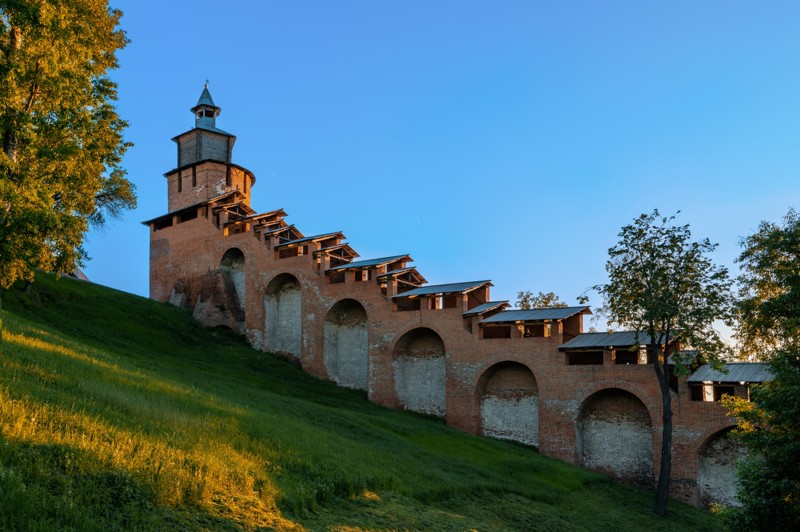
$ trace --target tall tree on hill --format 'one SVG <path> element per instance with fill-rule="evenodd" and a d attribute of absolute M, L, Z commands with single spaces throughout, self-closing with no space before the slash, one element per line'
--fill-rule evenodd
<path fill-rule="evenodd" d="M 609 250 L 609 259 L 606 265 L 609 283 L 593 287 L 604 296 L 604 305 L 599 311 L 608 317 L 610 323 L 641 332 L 639 342 L 647 348 L 659 384 L 662 409 L 662 445 L 654 511 L 658 515 L 666 517 L 672 458 L 672 421 L 669 356 L 675 362 L 673 371 L 677 374 L 687 371 L 687 363 L 675 349 L 674 339 L 679 339 L 682 344 L 700 351 L 707 362 L 719 362 L 726 348 L 714 326 L 716 319 L 730 320 L 732 313 L 730 288 L 732 283 L 726 268 L 714 265 L 707 255 L 717 247 L 707 239 L 692 241 L 689 225 L 673 225 L 675 216 L 663 217 L 655 210 L 649 214 L 643 214 L 621 229 L 619 242 Z"/>
<path fill-rule="evenodd" d="M 554 292 L 543 293 L 541 291 L 534 295 L 531 291 L 519 291 L 516 302 L 517 308 L 525 310 L 535 308 L 559 308 L 568 307 L 567 303 L 563 302 Z"/>
<path fill-rule="evenodd" d="M 738 279 L 740 288 L 737 307 L 738 315 L 737 336 L 744 354 L 752 358 L 768 361 L 773 353 L 790 345 L 796 348 L 800 337 L 800 214 L 791 208 L 780 225 L 765 221 L 761 222 L 757 232 L 742 240 L 743 251 L 736 261 L 741 265 L 742 272 Z"/>
<path fill-rule="evenodd" d="M 742 241 L 743 250 L 738 259 L 741 266 L 737 335 L 744 353 L 751 358 L 770 361 L 774 376 L 773 380 L 752 388 L 750 401 L 732 397 L 725 398 L 725 405 L 738 421 L 737 433 L 749 451 L 749 456 L 738 467 L 740 482 L 738 497 L 743 506 L 730 512 L 732 529 L 762 530 L 800 529 L 800 214 L 790 208 L 781 225 L 764 221 L 760 224 L 757 232 Z"/>
<path fill-rule="evenodd" d="M 7 287 L 17 279 L 32 280 L 35 269 L 69 273 L 87 257 L 82 243 L 90 224 L 102 224 L 108 216 L 116 216 L 124 209 L 135 206 L 135 191 L 119 164 L 128 145 L 121 135 L 126 124 L 117 114 L 114 104 L 117 97 L 116 86 L 107 76 L 107 72 L 117 66 L 116 52 L 126 45 L 126 36 L 117 26 L 122 12 L 110 9 L 106 0 L 2 0 L 0 4 L 0 287 Z"/>

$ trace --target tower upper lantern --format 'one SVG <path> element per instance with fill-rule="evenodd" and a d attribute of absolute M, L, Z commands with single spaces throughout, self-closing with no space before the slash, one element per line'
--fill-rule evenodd
<path fill-rule="evenodd" d="M 215 105 L 208 89 L 208 83 L 206 83 L 199 99 L 196 105 L 190 110 L 196 115 L 196 128 L 216 129 L 215 125 L 216 117 L 219 116 L 221 109 Z"/>
<path fill-rule="evenodd" d="M 178 144 L 178 168 L 206 160 L 213 160 L 227 163 L 231 163 L 232 150 L 236 137 L 231 134 L 216 127 L 216 119 L 219 115 L 221 110 L 214 102 L 208 89 L 207 82 L 197 103 L 191 110 L 195 117 L 195 128 L 171 139 Z"/>

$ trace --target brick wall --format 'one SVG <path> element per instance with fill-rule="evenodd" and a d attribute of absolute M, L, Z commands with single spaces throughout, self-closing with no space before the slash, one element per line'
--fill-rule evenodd
<path fill-rule="evenodd" d="M 232 300 L 213 292 L 233 291 L 241 302 L 243 315 L 226 320 L 242 330 L 254 346 L 295 358 L 307 372 L 348 386 L 366 389 L 371 400 L 392 408 L 406 408 L 444 417 L 447 423 L 467 432 L 517 440 L 537 447 L 543 453 L 569 462 L 603 470 L 628 480 L 649 484 L 658 472 L 661 415 L 658 384 L 651 365 L 613 365 L 609 354 L 602 365 L 570 366 L 558 346 L 583 329 L 580 315 L 552 325 L 550 337 L 481 338 L 478 319 L 465 320 L 462 313 L 489 299 L 488 286 L 483 294 L 455 298 L 452 308 L 430 309 L 424 300 L 420 310 L 398 311 L 374 280 L 356 282 L 353 272 L 345 273 L 345 282 L 332 285 L 311 254 L 282 258 L 251 232 L 227 234 L 207 214 L 151 232 L 150 294 L 154 299 L 176 303 L 196 310 L 209 302 Z M 709 439 L 734 424 L 718 404 L 690 401 L 686 382 L 682 382 L 673 397 L 674 425 L 673 494 L 698 505 L 702 499 L 698 483 L 700 454 Z M 215 163 L 204 163 L 206 186 L 217 186 L 229 174 Z M 243 265 L 215 280 L 225 269 L 225 253 L 235 248 L 244 256 Z M 225 322 L 224 316 L 196 311 L 198 317 L 215 326 Z M 169 180 L 170 206 L 179 205 L 177 187 Z M 233 182 L 248 175 L 242 169 Z"/>

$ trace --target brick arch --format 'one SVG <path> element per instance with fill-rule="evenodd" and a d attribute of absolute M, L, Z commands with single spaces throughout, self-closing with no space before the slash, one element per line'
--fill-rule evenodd
<path fill-rule="evenodd" d="M 394 383 L 396 396 L 404 408 L 422 413 L 444 416 L 446 412 L 446 361 L 447 353 L 444 341 L 439 333 L 428 327 L 417 327 L 409 330 L 399 337 L 392 350 Z"/>
<path fill-rule="evenodd" d="M 405 337 L 410 333 L 423 329 L 429 330 L 436 334 L 442 341 L 445 345 L 445 349 L 447 352 L 447 345 L 444 340 L 445 334 L 438 326 L 429 324 L 421 325 L 413 325 L 401 330 L 396 336 L 397 339 L 392 343 L 392 354 L 394 357 L 396 353 L 401 341 Z"/>
<path fill-rule="evenodd" d="M 611 389 L 619 389 L 630 393 L 636 397 L 645 406 L 652 422 L 660 418 L 661 409 L 656 401 L 652 400 L 647 392 L 641 388 L 627 381 L 615 380 L 604 380 L 584 388 L 579 392 L 574 394 L 579 404 L 583 405 L 589 397 L 600 391 Z M 578 411 L 575 416 L 579 415 Z"/>
<path fill-rule="evenodd" d="M 737 422 L 730 418 L 724 418 L 717 423 L 712 427 L 707 429 L 695 439 L 694 452 L 695 455 L 699 454 L 708 444 L 714 437 L 721 433 L 729 431 L 737 426 Z"/>
<path fill-rule="evenodd" d="M 302 294 L 300 282 L 293 274 L 284 272 L 274 276 L 267 285 L 264 298 L 265 316 L 265 346 L 267 350 L 277 353 L 290 355 L 299 358 L 302 351 Z"/>
<path fill-rule="evenodd" d="M 339 301 L 332 306 L 327 313 L 323 325 L 323 353 L 324 363 L 330 379 L 342 386 L 366 390 L 368 386 L 368 315 L 363 305 L 355 299 L 347 298 Z"/>
<path fill-rule="evenodd" d="M 707 430 L 700 439 L 700 444 L 697 448 L 696 458 L 697 464 L 697 483 L 700 500 L 703 504 L 709 506 L 715 503 L 721 503 L 734 506 L 739 505 L 737 494 L 739 483 L 736 468 L 736 462 L 747 455 L 746 449 L 738 442 L 731 438 L 730 433 L 737 425 L 731 424 L 723 428 Z"/>
<path fill-rule="evenodd" d="M 475 389 L 479 397 L 481 432 L 484 436 L 513 440 L 527 445 L 538 446 L 539 441 L 538 402 L 538 384 L 534 373 L 527 364 L 510 360 L 503 360 L 494 363 L 483 371 L 478 379 Z"/>
<path fill-rule="evenodd" d="M 594 391 L 582 401 L 576 421 L 576 446 L 580 464 L 584 467 L 604 472 L 623 480 L 645 486 L 651 486 L 653 482 L 653 468 L 654 444 L 653 418 L 644 402 L 633 393 L 618 386 L 614 386 Z"/>

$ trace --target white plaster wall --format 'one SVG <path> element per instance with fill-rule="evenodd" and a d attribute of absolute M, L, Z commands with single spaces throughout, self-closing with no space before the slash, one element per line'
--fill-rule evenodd
<path fill-rule="evenodd" d="M 287 286 L 273 295 L 268 295 L 265 299 L 266 320 L 265 327 L 265 343 L 267 351 L 288 353 L 296 357 L 300 357 L 301 351 L 302 334 L 301 313 L 301 292 L 298 285 L 293 287 Z"/>
<path fill-rule="evenodd" d="M 643 480 L 652 478 L 652 433 L 650 427 L 634 420 L 616 419 L 610 420 L 594 418 L 583 421 L 581 425 L 582 463 L 584 467 L 603 471 L 622 478 Z"/>
<path fill-rule="evenodd" d="M 736 496 L 740 485 L 735 463 L 746 456 L 746 449 L 727 434 L 723 434 L 713 439 L 707 447 L 700 454 L 698 458 L 698 483 L 701 499 L 705 504 L 720 503 L 731 506 L 741 506 Z"/>
<path fill-rule="evenodd" d="M 482 399 L 481 406 L 482 431 L 484 435 L 502 439 L 514 440 L 527 445 L 538 446 L 538 397 L 532 395 L 518 398 L 510 397 L 487 396 Z"/>
<path fill-rule="evenodd" d="M 366 390 L 368 386 L 368 338 L 366 324 L 358 325 L 350 325 L 346 324 L 338 325 L 326 320 L 324 327 L 324 361 L 329 378 L 341 386 Z"/>
<path fill-rule="evenodd" d="M 244 265 L 242 264 L 237 267 L 233 268 L 228 272 L 233 282 L 240 306 L 242 309 L 246 309 L 245 302 L 245 276 Z"/>
<path fill-rule="evenodd" d="M 405 355 L 400 355 L 394 360 L 393 365 L 397 397 L 406 409 L 422 413 L 444 416 L 446 412 L 446 395 L 445 356 L 417 357 Z"/>
<path fill-rule="evenodd" d="M 232 248 L 224 254 L 221 263 L 220 268 L 223 273 L 229 276 L 234 286 L 240 308 L 245 310 L 245 282 L 244 257 L 241 251 L 236 248 Z"/>

